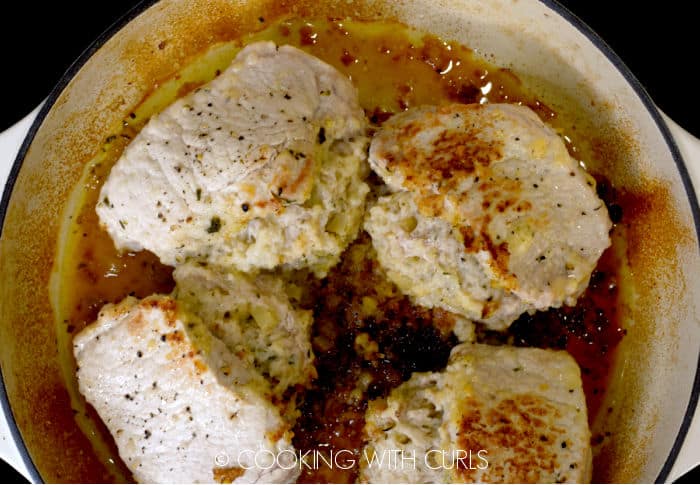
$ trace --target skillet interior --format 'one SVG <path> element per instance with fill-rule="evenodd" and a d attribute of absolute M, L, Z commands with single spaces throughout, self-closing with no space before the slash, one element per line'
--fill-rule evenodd
<path fill-rule="evenodd" d="M 630 226 L 628 255 L 633 271 L 637 297 L 625 310 L 629 331 L 620 349 L 613 384 L 606 399 L 613 411 L 602 414 L 593 431 L 602 438 L 596 481 L 654 481 L 677 434 L 691 389 L 674 387 L 675 382 L 692 383 L 698 344 L 698 317 L 694 301 L 700 301 L 697 277 L 700 267 L 691 209 L 672 156 L 647 109 L 604 55 L 583 50 L 590 42 L 538 1 L 461 2 L 416 0 L 395 3 L 388 7 L 372 2 L 359 5 L 332 1 L 295 3 L 166 0 L 151 7 L 115 35 L 89 59 L 61 93 L 43 121 L 26 155 L 9 203 L 0 248 L 0 339 L 3 343 L 0 358 L 8 394 L 20 431 L 43 480 L 93 482 L 110 480 L 105 468 L 95 457 L 86 438 L 77 430 L 58 365 L 49 287 L 60 220 L 69 193 L 104 138 L 156 84 L 184 65 L 188 58 L 214 42 L 234 38 L 259 26 L 259 15 L 271 19 L 282 14 L 366 18 L 389 17 L 475 48 L 479 54 L 519 73 L 538 93 L 549 94 L 554 106 L 561 97 L 575 97 L 582 117 L 595 120 L 600 159 L 609 164 L 609 176 L 616 185 L 629 188 L 641 197 Z"/>

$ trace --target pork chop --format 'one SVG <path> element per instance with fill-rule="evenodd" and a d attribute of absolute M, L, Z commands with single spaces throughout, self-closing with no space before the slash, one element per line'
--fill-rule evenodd
<path fill-rule="evenodd" d="M 461 344 L 453 349 L 446 370 L 432 373 L 414 373 L 410 379 L 391 392 L 388 398 L 371 402 L 367 411 L 365 429 L 367 444 L 362 454 L 360 480 L 369 483 L 485 483 L 570 483 L 590 481 L 592 456 L 585 400 L 578 365 L 567 352 L 505 346 L 500 347 L 476 344 Z M 395 450 L 401 453 L 401 461 L 386 459 Z"/>
<path fill-rule="evenodd" d="M 574 304 L 586 287 L 600 255 L 610 245 L 609 232 L 611 224 L 605 205 L 596 194 L 595 182 L 569 154 L 561 138 L 528 108 L 511 104 L 455 105 L 421 107 L 396 115 L 384 124 L 371 142 L 369 162 L 394 192 L 409 192 L 414 206 L 404 202 L 400 221 L 417 220 L 403 228 L 383 227 L 388 211 L 396 210 L 397 202 L 380 202 L 380 208 L 371 211 L 366 227 L 377 243 L 380 262 L 388 268 L 403 291 L 429 306 L 441 306 L 501 330 L 516 317 L 515 308 L 531 311 Z M 439 263 L 430 252 L 417 253 L 407 250 L 411 246 L 430 246 L 439 251 L 450 248 Z M 439 268 L 452 285 L 448 292 L 454 297 L 449 308 L 445 303 L 444 278 L 433 268 Z M 427 223 L 445 226 L 438 236 L 423 230 Z M 390 248 L 380 241 L 391 232 L 397 243 Z M 434 296 L 416 294 L 414 288 L 431 288 Z M 505 299 L 493 295 L 501 292 L 513 296 Z M 416 259 L 407 264 L 406 257 Z"/>
<path fill-rule="evenodd" d="M 280 278 L 267 274 L 250 275 L 222 271 L 194 263 L 187 263 L 174 270 L 176 286 L 173 296 L 187 311 L 199 317 L 214 335 L 226 344 L 230 351 L 267 379 L 276 398 L 281 399 L 289 387 L 308 386 L 316 374 L 311 346 L 312 313 L 294 308 L 285 291 L 285 286 Z"/>
<path fill-rule="evenodd" d="M 310 269 L 321 276 L 338 261 L 340 253 L 356 235 L 361 222 L 368 186 L 362 181 L 366 173 L 366 124 L 356 91 L 348 78 L 326 63 L 291 46 L 277 46 L 271 42 L 258 42 L 245 47 L 218 77 L 154 115 L 124 151 L 104 183 L 96 209 L 101 222 L 120 250 L 136 251 L 146 249 L 156 254 L 164 264 L 176 266 L 191 258 L 246 272 L 283 266 Z"/>
<path fill-rule="evenodd" d="M 292 482 L 300 471 L 290 460 L 294 455 L 288 423 L 283 420 L 278 409 L 270 403 L 270 391 L 267 382 L 227 349 L 225 345 L 210 333 L 197 317 L 183 312 L 177 302 L 167 296 L 153 296 L 140 301 L 130 297 L 116 305 L 107 305 L 102 309 L 96 322 L 82 330 L 74 339 L 74 353 L 78 367 L 77 375 L 80 391 L 96 410 L 114 438 L 121 457 L 137 481 L 149 483 L 274 482 Z"/>

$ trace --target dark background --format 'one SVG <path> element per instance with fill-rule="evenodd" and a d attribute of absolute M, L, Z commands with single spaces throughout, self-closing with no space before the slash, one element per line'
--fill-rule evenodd
<path fill-rule="evenodd" d="M 700 120 L 696 114 L 700 104 L 698 97 L 700 86 L 697 73 L 699 38 L 694 3 L 677 0 L 649 2 L 610 0 L 560 0 L 563 4 L 587 23 L 612 47 L 642 83 L 660 108 L 691 133 L 700 137 Z M 11 2 L 6 6 L 4 27 L 0 31 L 1 61 L 4 67 L 0 72 L 2 104 L 0 108 L 0 130 L 7 128 L 26 114 L 45 98 L 71 63 L 103 31 L 138 2 L 133 0 L 78 2 L 73 1 L 35 2 L 21 0 Z M 0 482 L 22 481 L 11 469 L 0 462 Z M 679 483 L 700 483 L 700 468 L 685 476 Z"/>
<path fill-rule="evenodd" d="M 695 114 L 695 108 L 700 106 L 698 99 L 699 82 L 695 71 L 698 57 L 697 50 L 700 44 L 692 1 L 670 0 L 654 3 L 624 0 L 561 0 L 563 4 L 587 23 L 605 39 L 641 81 L 659 107 L 689 131 L 700 137 L 700 120 Z M 118 0 L 110 2 L 80 2 L 72 1 L 38 2 L 18 0 L 11 2 L 13 12 L 10 17 L 5 11 L 6 23 L 0 33 L 3 67 L 0 77 L 3 97 L 0 112 L 0 131 L 27 113 L 45 97 L 72 62 L 100 33 L 138 2 L 134 0 Z"/>

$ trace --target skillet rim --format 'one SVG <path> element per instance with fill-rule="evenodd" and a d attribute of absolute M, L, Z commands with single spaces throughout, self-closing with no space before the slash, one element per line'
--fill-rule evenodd
<path fill-rule="evenodd" d="M 94 40 L 87 47 L 59 79 L 42 106 L 25 137 L 14 161 L 4 187 L 0 204 L 0 238 L 4 228 L 4 224 L 9 203 L 17 178 L 27 152 L 33 141 L 35 136 L 44 120 L 65 88 L 87 62 L 105 43 L 130 22 L 159 0 L 141 0 L 113 23 Z M 7 394 L 4 381 L 4 372 L 0 364 L 0 404 L 7 421 L 10 434 L 21 458 L 28 471 L 31 483 L 45 483 L 34 463 L 28 451 L 18 427 Z"/>
<path fill-rule="evenodd" d="M 592 43 L 613 65 L 633 90 L 652 118 L 661 134 L 673 158 L 685 190 L 692 214 L 699 249 L 700 251 L 700 207 L 685 162 L 669 129 L 647 91 L 625 63 L 603 39 L 581 19 L 556 0 L 538 0 L 574 27 Z M 92 42 L 71 65 L 61 77 L 47 98 L 25 137 L 11 168 L 0 202 L 0 236 L 1 236 L 11 195 L 25 156 L 45 118 L 63 91 L 92 55 L 127 24 L 160 0 L 142 0 L 119 18 Z M 655 480 L 655 484 L 665 482 L 679 454 L 697 409 L 700 398 L 700 355 L 699 353 L 690 398 L 682 422 L 668 456 Z M 28 471 L 32 482 L 39 483 L 44 481 L 30 456 L 14 418 L 5 387 L 3 373 L 0 366 L 0 403 L 9 427 L 10 434 L 22 460 Z"/>
<path fill-rule="evenodd" d="M 641 83 L 620 57 L 615 52 L 602 37 L 576 15 L 555 0 L 538 0 L 557 13 L 593 43 L 596 48 L 609 60 L 635 92 L 660 131 L 673 158 L 682 181 L 689 202 L 698 243 L 698 248 L 700 251 L 700 209 L 697 196 L 684 160 L 676 143 L 652 98 Z M 659 473 L 655 479 L 655 483 L 665 483 L 676 461 L 697 411 L 700 398 L 700 355 L 699 353 L 690 398 L 682 422 L 670 451 Z"/>

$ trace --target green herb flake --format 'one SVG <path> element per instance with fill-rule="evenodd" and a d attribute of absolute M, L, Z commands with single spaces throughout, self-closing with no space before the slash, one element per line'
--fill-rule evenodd
<path fill-rule="evenodd" d="M 213 216 L 210 222 L 210 226 L 207 229 L 207 233 L 211 234 L 214 233 L 218 232 L 221 228 L 221 221 L 219 217 L 217 216 Z"/>

